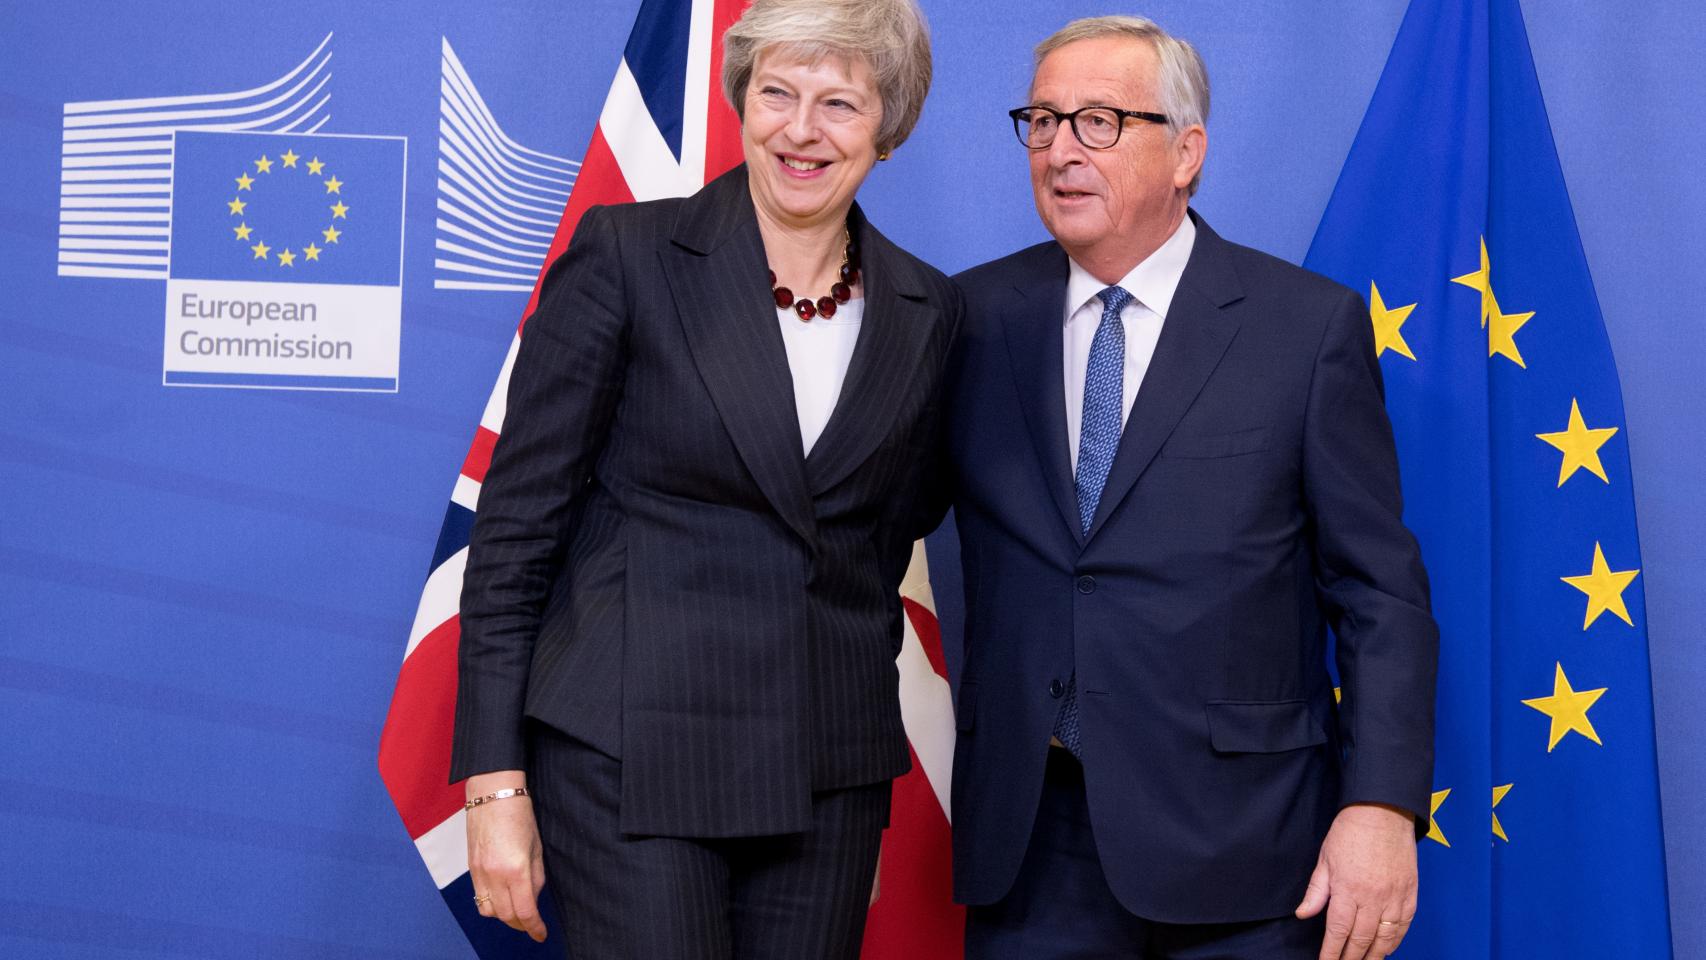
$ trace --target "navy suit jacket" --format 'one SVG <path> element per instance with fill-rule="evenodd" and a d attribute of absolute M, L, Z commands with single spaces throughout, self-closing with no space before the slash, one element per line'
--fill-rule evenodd
<path fill-rule="evenodd" d="M 524 717 L 534 718 L 622 761 L 621 827 L 628 834 L 734 836 L 799 832 L 812 827 L 811 792 L 878 782 L 905 772 L 909 764 L 893 664 L 903 638 L 899 584 L 909 563 L 927 454 L 937 449 L 939 385 L 963 302 L 948 278 L 893 245 L 854 209 L 849 223 L 862 258 L 866 300 L 863 322 L 834 412 L 808 457 L 803 451 L 789 367 L 766 274 L 765 256 L 743 165 L 688 198 L 590 209 L 546 279 L 515 359 L 504 427 L 480 496 L 464 577 L 452 778 L 526 766 Z"/>
<path fill-rule="evenodd" d="M 1086 791 L 1102 867 L 1117 898 L 1139 917 L 1166 922 L 1228 922 L 1285 915 L 1300 901 L 1327 827 L 1344 804 L 1379 801 L 1409 810 L 1425 825 L 1430 791 L 1437 636 L 1417 543 L 1401 522 L 1398 468 L 1367 311 L 1358 295 L 1317 275 L 1220 238 L 1198 218 L 1197 239 L 1126 426 L 1091 528 L 1082 534 L 1068 455 L 1061 361 L 1067 257 L 1056 243 L 1041 244 L 961 274 L 968 316 L 945 399 L 966 596 L 966 659 L 960 688 L 953 796 L 955 886 L 963 903 L 993 903 L 1009 890 L 1022 862 L 1036 812 L 1050 736 L 1065 684 L 1076 674 Z M 1345 701 L 1337 706 L 1327 666 L 1328 628 L 1334 632 Z"/>

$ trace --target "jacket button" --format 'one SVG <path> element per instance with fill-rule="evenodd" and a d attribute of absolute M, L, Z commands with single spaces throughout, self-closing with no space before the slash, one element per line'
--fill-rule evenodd
<path fill-rule="evenodd" d="M 1065 684 L 1058 679 L 1052 679 L 1049 685 L 1048 690 L 1051 697 L 1057 699 L 1061 698 L 1065 692 Z"/>
<path fill-rule="evenodd" d="M 1084 594 L 1092 594 L 1096 588 L 1096 582 L 1093 576 L 1085 575 L 1077 578 L 1076 587 L 1079 593 Z"/>

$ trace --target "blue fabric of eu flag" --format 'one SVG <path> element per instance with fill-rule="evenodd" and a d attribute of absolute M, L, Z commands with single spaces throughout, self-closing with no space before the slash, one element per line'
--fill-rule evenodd
<path fill-rule="evenodd" d="M 1639 547 L 1620 386 L 1559 163 L 1517 0 L 1413 0 L 1305 264 L 1368 295 L 1402 465 L 1407 521 L 1422 542 L 1442 634 L 1432 823 L 1420 851 L 1420 908 L 1399 955 L 1424 958 L 1663 958 L 1671 955 Z"/>
<path fill-rule="evenodd" d="M 402 138 L 295 134 L 179 131 L 175 134 L 170 276 L 181 279 L 353 284 L 399 286 L 401 278 L 405 143 Z"/>

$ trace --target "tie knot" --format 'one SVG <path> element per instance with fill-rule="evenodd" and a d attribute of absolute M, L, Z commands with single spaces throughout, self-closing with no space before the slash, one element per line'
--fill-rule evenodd
<path fill-rule="evenodd" d="M 1103 305 L 1103 314 L 1104 318 L 1118 315 L 1125 305 L 1132 301 L 1133 295 L 1122 287 L 1116 285 L 1105 288 L 1098 295 Z"/>

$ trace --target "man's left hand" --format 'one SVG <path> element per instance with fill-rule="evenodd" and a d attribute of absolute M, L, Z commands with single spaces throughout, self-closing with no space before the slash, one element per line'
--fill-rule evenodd
<path fill-rule="evenodd" d="M 1395 951 L 1409 928 L 1417 903 L 1417 852 L 1412 814 L 1399 808 L 1376 804 L 1353 804 L 1339 811 L 1325 839 L 1305 895 L 1295 914 L 1301 919 L 1311 918 L 1326 908 L 1326 933 L 1318 960 L 1380 960 Z"/>

